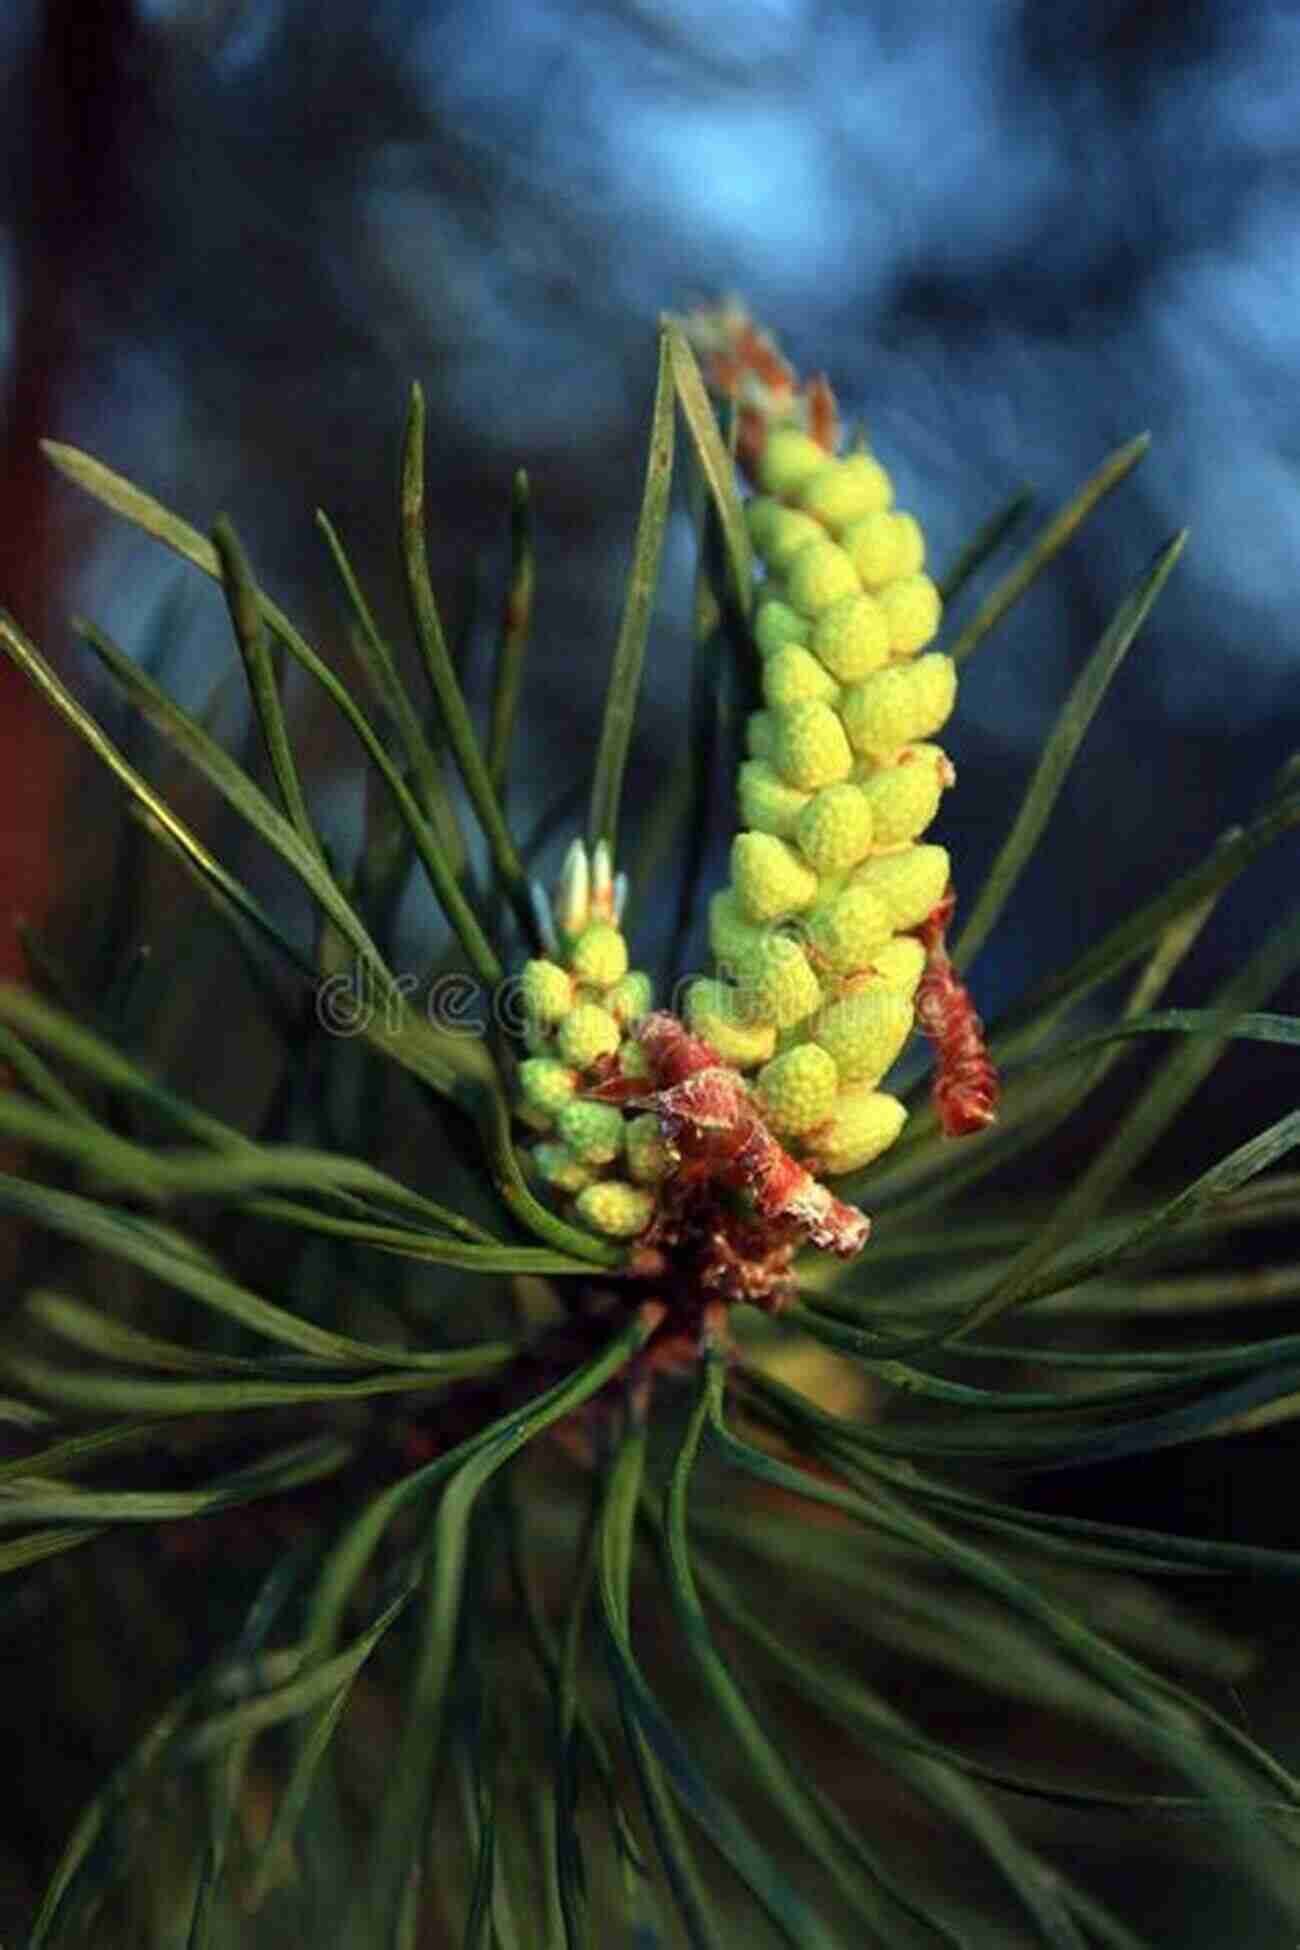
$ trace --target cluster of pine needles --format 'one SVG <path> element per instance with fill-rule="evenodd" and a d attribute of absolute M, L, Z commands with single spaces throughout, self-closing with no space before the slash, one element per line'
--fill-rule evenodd
<path fill-rule="evenodd" d="M 35 941 L 33 985 L 0 993 L 0 1138 L 25 1170 L 0 1177 L 0 1209 L 24 1228 L 22 1275 L 4 1327 L 0 1558 L 11 1707 L 28 1824 L 4 1845 L 5 1939 L 45 1946 L 613 1946 L 1040 1946 L 1134 1950 L 1149 1939 L 1076 1865 L 1079 1836 L 1109 1822 L 1132 1857 L 1214 1858 L 1247 1912 L 1300 1928 L 1300 1782 L 1227 1704 L 1243 1655 L 1188 1602 L 1210 1580 L 1295 1580 L 1300 1554 L 1048 1513 L 1022 1492 L 1041 1471 L 1132 1455 L 1285 1416 L 1300 1398 L 1300 1332 L 1242 1338 L 1242 1307 L 1300 1295 L 1300 1267 L 1260 1260 L 1300 1214 L 1294 1111 L 1177 1190 L 1141 1191 L 1138 1171 L 1233 1042 L 1300 1043 L 1300 1022 L 1262 1009 L 1300 960 L 1297 908 L 1199 1009 L 1160 1003 L 1222 893 L 1300 819 L 1300 768 L 1292 764 L 1216 847 L 989 1025 L 1005 1093 L 996 1130 L 954 1149 L 915 1084 L 904 1138 L 859 1187 L 876 1235 L 849 1267 L 810 1260 L 798 1300 L 773 1317 L 734 1308 L 730 1336 L 663 1375 L 638 1362 L 656 1317 L 620 1272 L 625 1248 L 569 1224 L 536 1195 L 514 1147 L 509 1033 L 467 1037 L 425 1004 L 454 969 L 493 994 L 536 944 L 529 879 L 574 799 L 522 843 L 506 813 L 534 575 L 527 481 L 516 478 L 510 573 L 487 727 L 476 729 L 439 618 L 426 563 L 423 401 L 414 391 L 404 447 L 399 518 L 413 641 L 399 653 L 381 631 L 336 530 L 318 517 L 348 608 L 351 675 L 340 675 L 260 587 L 228 522 L 206 537 L 91 457 L 51 446 L 59 470 L 224 590 L 258 735 L 244 763 L 101 629 L 79 626 L 111 682 L 158 736 L 147 761 L 111 736 L 10 619 L 0 644 L 117 779 L 131 815 L 129 858 L 162 848 L 174 922 L 126 948 L 98 988 Z M 586 841 L 614 846 L 682 420 L 699 542 L 690 739 L 627 857 L 634 895 L 676 860 L 684 927 L 702 903 L 701 796 L 752 687 L 752 566 L 731 455 L 680 324 L 664 320 L 643 500 L 593 772 Z M 1073 686 L 952 952 L 968 968 L 1030 860 L 1091 720 L 1184 545 L 1176 535 L 1124 599 Z M 289 666 L 319 686 L 365 754 L 365 829 L 345 860 L 321 838 L 284 705 Z M 972 655 L 1146 451 L 1141 439 L 1113 454 L 938 647 Z M 1158 1049 L 1095 1149 L 1045 1203 L 1018 1195 L 1015 1179 L 1137 1052 Z M 256 893 L 183 816 L 179 756 L 310 897 Z M 218 1036 L 261 1082 L 242 1121 L 222 1119 L 167 1081 L 167 1045 Z M 399 904 L 421 874 L 447 925 L 418 987 L 395 971 Z M 989 520 L 940 583 L 950 615 L 1027 512 L 1026 494 Z M 346 1035 L 322 1019 L 321 994 L 343 975 L 356 1004 Z"/>

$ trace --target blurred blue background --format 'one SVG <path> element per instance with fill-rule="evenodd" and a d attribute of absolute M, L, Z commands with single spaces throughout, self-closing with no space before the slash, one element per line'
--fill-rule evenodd
<path fill-rule="evenodd" d="M 961 777 L 943 831 L 969 895 L 1003 833 L 1054 709 L 1123 592 L 1174 528 L 1190 524 L 1192 545 L 1106 704 L 1011 916 L 976 972 L 986 1010 L 1171 876 L 1249 809 L 1300 736 L 1300 347 L 1300 12 L 1282 4 L 823 6 L 808 0 L 630 0 L 624 5 L 266 0 L 10 0 L 0 23 L 9 190 L 0 253 L 0 362 L 8 362 L 9 439 L 28 437 L 22 403 L 48 402 L 47 430 L 94 451 L 205 527 L 229 510 L 270 589 L 340 654 L 343 622 L 311 521 L 318 503 L 336 518 L 392 629 L 404 627 L 395 539 L 396 457 L 407 384 L 418 375 L 430 396 L 432 547 L 439 591 L 482 698 L 499 600 L 511 469 L 527 466 L 537 499 L 540 583 L 515 805 L 525 830 L 594 740 L 641 480 L 658 310 L 739 291 L 803 370 L 825 368 L 926 527 L 937 564 L 1025 479 L 1045 515 L 1119 442 L 1147 426 L 1154 451 L 968 670 L 949 740 Z M 84 515 L 59 489 L 48 519 L 72 540 L 55 607 L 82 606 L 137 649 L 168 619 L 167 681 L 201 699 L 233 661 L 221 605 L 156 549 Z M 630 823 L 646 812 L 684 735 L 691 542 L 681 515 L 671 537 L 630 786 Z M 1181 992 L 1223 977 L 1300 882 L 1295 842 L 1227 901 Z M 327 814 L 342 831 L 358 804 L 352 753 L 316 718 Z M 1274 1088 L 1278 1064 L 1246 1065 L 1216 1106 L 1231 1132 L 1241 1091 Z M 672 905 L 667 879 L 644 910 L 647 943 Z"/>

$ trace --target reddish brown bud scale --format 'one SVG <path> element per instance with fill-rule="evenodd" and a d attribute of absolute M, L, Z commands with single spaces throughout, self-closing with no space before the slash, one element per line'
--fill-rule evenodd
<path fill-rule="evenodd" d="M 644 1098 L 646 1091 L 646 1079 L 626 1076 L 620 1071 L 617 1056 L 604 1056 L 592 1065 L 589 1074 L 594 1080 L 584 1084 L 580 1094 L 582 1099 L 622 1106 L 634 1104 Z"/>
<path fill-rule="evenodd" d="M 671 1181 L 679 1196 L 674 1217 L 660 1221 L 651 1243 L 676 1224 L 691 1230 L 704 1222 L 710 1231 L 699 1277 L 704 1285 L 717 1286 L 731 1297 L 778 1304 L 786 1289 L 792 1235 L 847 1257 L 857 1254 L 868 1237 L 869 1221 L 860 1211 L 833 1197 L 774 1137 L 739 1074 L 723 1064 L 706 1039 L 690 1035 L 674 1017 L 661 1012 L 648 1016 L 636 1034 L 658 1087 L 642 1101 L 658 1115 L 664 1137 L 679 1159 Z M 709 1184 L 750 1194 L 758 1222 L 747 1226 L 722 1211 L 687 1210 L 692 1190 L 699 1195 Z"/>
<path fill-rule="evenodd" d="M 775 400 L 793 401 L 795 390 L 794 369 L 778 350 L 772 337 L 748 319 L 737 325 L 730 347 L 719 352 L 713 363 L 720 383 L 733 397 L 743 393 L 746 375 L 753 374 Z"/>
<path fill-rule="evenodd" d="M 782 423 L 802 424 L 812 438 L 832 457 L 837 450 L 840 436 L 839 413 L 827 376 L 819 374 L 800 384 L 793 366 L 781 354 L 771 336 L 760 328 L 737 306 L 694 312 L 689 323 L 699 353 L 705 381 L 715 394 L 734 403 L 737 409 L 737 459 L 749 477 L 755 480 L 770 429 Z"/>
<path fill-rule="evenodd" d="M 718 1053 L 705 1039 L 691 1035 L 674 1016 L 664 1011 L 656 1011 L 646 1017 L 639 1026 L 636 1035 L 660 1088 L 683 1081 L 697 1071 L 722 1066 Z"/>
<path fill-rule="evenodd" d="M 969 993 L 957 975 L 946 952 L 945 935 L 956 905 L 952 887 L 915 933 L 926 949 L 927 963 L 915 999 L 916 1021 L 936 1047 L 936 1068 L 932 1093 L 942 1130 L 947 1136 L 965 1136 L 979 1132 L 995 1120 L 1000 1087 L 997 1071 L 988 1053 L 982 1024 Z"/>
<path fill-rule="evenodd" d="M 805 383 L 803 391 L 807 404 L 807 432 L 830 456 L 835 454 L 839 446 L 840 430 L 838 408 L 833 391 L 825 374 L 817 374 Z"/>

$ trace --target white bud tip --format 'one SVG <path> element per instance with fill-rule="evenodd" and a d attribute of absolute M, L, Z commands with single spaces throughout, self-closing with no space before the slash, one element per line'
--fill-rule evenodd
<path fill-rule="evenodd" d="M 560 930 L 567 936 L 577 936 L 586 928 L 590 912 L 590 869 L 585 842 L 576 838 L 567 850 L 555 892 L 555 913 Z"/>
<path fill-rule="evenodd" d="M 602 839 L 596 843 L 591 860 L 591 905 L 593 916 L 603 920 L 613 919 L 613 880 L 612 863 L 608 843 Z"/>

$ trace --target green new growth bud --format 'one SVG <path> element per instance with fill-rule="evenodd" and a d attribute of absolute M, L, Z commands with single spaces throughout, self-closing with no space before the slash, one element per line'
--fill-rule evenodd
<path fill-rule="evenodd" d="M 826 1176 L 835 1176 L 859 1169 L 876 1158 L 896 1141 L 908 1114 L 898 1099 L 883 1093 L 863 1088 L 841 1092 L 832 1115 L 824 1126 L 811 1135 L 810 1144 L 815 1150 L 819 1172 Z"/>
<path fill-rule="evenodd" d="M 855 871 L 851 893 L 870 893 L 883 903 L 890 917 L 892 932 L 917 927 L 940 901 L 948 885 L 950 866 L 947 850 L 935 844 L 910 845 L 900 852 L 869 859 Z M 864 967 L 871 958 L 868 954 L 858 965 Z"/>
<path fill-rule="evenodd" d="M 765 711 L 749 714 L 746 724 L 746 747 L 751 756 L 773 761 L 776 745 L 776 723 L 772 713 Z"/>
<path fill-rule="evenodd" d="M 890 940 L 871 958 L 870 970 L 891 988 L 910 1001 L 914 996 L 925 968 L 926 958 L 925 949 L 914 936 L 900 935 Z"/>
<path fill-rule="evenodd" d="M 777 714 L 770 714 L 774 727 L 771 753 L 767 754 L 778 770 L 789 783 L 809 792 L 846 779 L 852 767 L 852 753 L 839 714 L 825 702 L 809 701 Z"/>
<path fill-rule="evenodd" d="M 583 931 L 570 952 L 570 965 L 577 978 L 600 989 L 610 987 L 627 973 L 628 953 L 626 943 L 620 931 L 609 922 L 593 922 Z"/>
<path fill-rule="evenodd" d="M 873 828 L 871 807 L 864 792 L 854 784 L 842 783 L 823 788 L 806 806 L 799 816 L 796 835 L 800 849 L 819 874 L 840 872 L 854 866 L 866 856 L 872 844 Z"/>
<path fill-rule="evenodd" d="M 844 1083 L 852 1085 L 876 1083 L 894 1063 L 905 1044 L 913 1023 L 913 1012 L 910 1000 L 878 978 L 824 1009 L 813 1024 L 814 1042 L 831 1056 Z"/>
<path fill-rule="evenodd" d="M 861 584 L 852 559 L 836 544 L 824 538 L 800 550 L 790 563 L 786 575 L 786 588 L 789 602 L 797 610 L 810 617 L 815 617 L 832 604 L 849 595 L 861 593 Z"/>
<path fill-rule="evenodd" d="M 887 662 L 891 645 L 891 626 L 885 611 L 873 597 L 860 592 L 842 598 L 821 612 L 812 627 L 811 648 L 833 677 L 843 683 L 855 683 Z"/>
<path fill-rule="evenodd" d="M 602 1056 L 614 1054 L 620 1046 L 621 1034 L 618 1022 L 604 1007 L 590 1003 L 582 1003 L 573 1009 L 560 1024 L 556 1039 L 559 1056 L 579 1071 L 587 1069 Z"/>
<path fill-rule="evenodd" d="M 736 1008 L 744 1022 L 772 1025 L 779 1029 L 788 1029 L 814 1012 L 821 1000 L 821 990 L 807 957 L 798 942 L 777 932 L 769 932 L 740 960 L 737 969 Z"/>
<path fill-rule="evenodd" d="M 879 593 L 879 600 L 889 619 L 892 649 L 895 655 L 912 655 L 932 640 L 938 630 L 942 613 L 941 599 L 934 583 L 925 575 L 913 574 L 892 582 Z"/>
<path fill-rule="evenodd" d="M 895 926 L 888 903 L 872 889 L 854 885 L 819 903 L 806 918 L 805 927 L 809 946 L 816 960 L 836 974 L 851 974 L 866 968 L 894 931 Z"/>
<path fill-rule="evenodd" d="M 630 1040 L 623 1043 L 619 1049 L 617 1062 L 620 1075 L 632 1081 L 650 1081 L 650 1068 L 648 1060 L 639 1043 Z"/>
<path fill-rule="evenodd" d="M 776 1031 L 772 1023 L 751 1023 L 741 1019 L 738 992 L 724 982 L 704 979 L 693 983 L 686 996 L 686 1020 L 691 1031 L 711 1044 L 723 1061 L 740 1070 L 751 1068 L 768 1060 L 775 1049 Z"/>
<path fill-rule="evenodd" d="M 568 971 L 554 962 L 539 959 L 527 961 L 520 980 L 526 1015 L 532 1025 L 549 1026 L 558 1022 L 572 1009 L 575 993 L 573 980 Z"/>
<path fill-rule="evenodd" d="M 653 986 L 649 975 L 641 971 L 630 971 L 606 991 L 603 1000 L 605 1006 L 623 1028 L 633 1025 L 649 1012 L 653 999 Z"/>
<path fill-rule="evenodd" d="M 533 1057 L 522 1062 L 519 1071 L 520 1090 L 525 1104 L 549 1120 L 555 1118 L 573 1097 L 577 1080 L 575 1072 L 553 1058 Z"/>
<path fill-rule="evenodd" d="M 777 575 L 783 575 L 801 553 L 809 547 L 826 541 L 825 531 L 809 516 L 793 509 L 782 509 L 769 525 L 767 543 L 763 551 L 763 557 L 769 569 Z"/>
<path fill-rule="evenodd" d="M 728 888 L 711 897 L 709 912 L 711 950 L 716 962 L 725 969 L 734 969 L 741 957 L 755 947 L 762 938 L 764 930 L 753 923 L 745 914 L 733 889 Z"/>
<path fill-rule="evenodd" d="M 874 457 L 866 454 L 856 454 L 825 464 L 800 482 L 794 497 L 800 507 L 830 528 L 837 531 L 875 511 L 889 507 L 893 497 L 892 483 L 886 471 Z"/>
<path fill-rule="evenodd" d="M 771 656 L 788 644 L 807 645 L 810 633 L 810 626 L 807 620 L 785 602 L 775 598 L 770 598 L 761 602 L 756 613 L 754 632 L 756 645 L 763 656 Z"/>
<path fill-rule="evenodd" d="M 878 591 L 901 576 L 914 573 L 924 555 L 924 546 L 919 527 L 912 516 L 891 512 L 872 512 L 843 531 L 841 541 L 866 589 Z"/>
<path fill-rule="evenodd" d="M 545 1183 L 559 1190 L 570 1192 L 578 1192 L 591 1183 L 593 1173 L 574 1154 L 567 1145 L 561 1142 L 544 1142 L 535 1146 L 530 1155 L 536 1170 Z"/>
<path fill-rule="evenodd" d="M 803 1044 L 773 1059 L 758 1075 L 756 1087 L 766 1120 L 777 1133 L 797 1135 L 826 1122 L 833 1112 L 839 1081 L 836 1064 L 829 1054 L 815 1044 Z"/>
<path fill-rule="evenodd" d="M 772 710 L 788 709 L 805 700 L 820 700 L 832 705 L 839 696 L 840 686 L 818 658 L 807 648 L 791 643 L 775 651 L 767 660 L 762 673 L 762 685 L 765 704 Z"/>
<path fill-rule="evenodd" d="M 766 833 L 740 833 L 734 841 L 731 856 L 731 880 L 745 914 L 753 922 L 765 922 L 789 915 L 809 906 L 818 896 L 818 877 L 786 842 Z"/>
<path fill-rule="evenodd" d="M 559 1136 L 583 1165 L 602 1166 L 614 1161 L 622 1148 L 624 1124 L 621 1112 L 611 1105 L 575 1099 L 562 1110 L 557 1120 Z"/>
<path fill-rule="evenodd" d="M 668 1176 L 673 1166 L 673 1156 L 661 1133 L 658 1118 L 652 1113 L 645 1113 L 631 1120 L 626 1126 L 625 1137 L 628 1173 L 634 1182 L 641 1185 L 653 1185 Z"/>
<path fill-rule="evenodd" d="M 861 788 L 870 803 L 874 826 L 874 844 L 878 847 L 897 845 L 914 839 L 929 826 L 935 815 L 943 791 L 954 779 L 950 762 L 939 747 L 927 744 L 906 746 L 893 765 L 876 768 L 871 776 L 862 781 Z"/>
<path fill-rule="evenodd" d="M 844 728 L 854 751 L 876 759 L 884 758 L 939 729 L 950 714 L 956 695 L 956 672 L 952 659 L 935 652 L 909 664 L 894 664 L 871 675 L 843 695 L 840 708 Z"/>
<path fill-rule="evenodd" d="M 619 1180 L 608 1180 L 589 1185 L 576 1200 L 577 1215 L 594 1231 L 613 1238 L 632 1238 L 644 1231 L 654 1216 L 656 1199 L 649 1191 Z"/>
<path fill-rule="evenodd" d="M 768 762 L 761 760 L 747 760 L 740 765 L 738 777 L 738 799 L 742 823 L 748 828 L 786 838 L 792 837 L 801 812 L 810 803 L 809 795 L 788 784 Z"/>
<path fill-rule="evenodd" d="M 825 449 L 809 436 L 794 428 L 778 428 L 769 433 L 758 466 L 759 483 L 766 494 L 784 497 L 791 495 L 806 478 L 826 466 L 828 457 Z"/>

